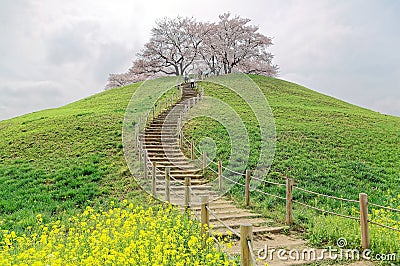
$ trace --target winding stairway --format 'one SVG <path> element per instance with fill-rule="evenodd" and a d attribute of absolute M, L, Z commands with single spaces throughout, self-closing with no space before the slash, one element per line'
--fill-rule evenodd
<path fill-rule="evenodd" d="M 190 188 L 191 193 L 199 197 L 191 197 L 191 209 L 198 218 L 200 215 L 200 196 L 205 195 L 215 195 L 216 192 L 207 185 L 207 181 L 203 177 L 201 168 L 193 161 L 187 158 L 181 150 L 178 137 L 177 131 L 180 114 L 189 100 L 197 96 L 197 92 L 184 84 L 181 99 L 154 119 L 145 129 L 144 134 L 140 136 L 143 143 L 143 148 L 147 150 L 150 168 L 155 161 L 156 169 L 156 194 L 160 197 L 165 197 L 165 172 L 167 167 L 171 176 L 170 185 L 170 202 L 175 205 L 182 206 L 185 194 L 184 187 L 184 180 L 186 176 L 191 178 Z M 218 197 L 217 199 L 209 203 L 210 213 L 210 224 L 211 232 L 226 236 L 231 229 L 239 233 L 240 224 L 253 224 L 254 246 L 255 251 L 264 247 L 264 244 L 271 242 L 270 246 L 275 247 L 282 245 L 287 246 L 304 244 L 304 242 L 290 236 L 281 234 L 285 227 L 272 227 L 273 222 L 262 218 L 260 214 L 253 213 L 246 209 L 240 208 L 234 205 L 233 202 L 222 197 Z M 233 249 L 227 252 L 236 254 L 241 252 L 236 244 Z M 233 241 L 237 243 L 237 236 L 233 233 Z M 279 236 L 279 243 L 273 243 L 275 240 Z M 269 262 L 270 265 L 276 265 L 273 263 Z"/>

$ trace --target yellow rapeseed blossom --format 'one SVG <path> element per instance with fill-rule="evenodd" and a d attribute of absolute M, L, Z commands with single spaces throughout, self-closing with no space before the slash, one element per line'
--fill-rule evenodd
<path fill-rule="evenodd" d="M 224 253 L 216 249 L 212 239 L 205 239 L 200 236 L 201 227 L 199 223 L 194 221 L 171 206 L 167 207 L 152 207 L 145 209 L 137 207 L 125 200 L 122 207 L 114 207 L 118 204 L 111 202 L 112 209 L 105 211 L 87 207 L 82 213 L 72 217 L 64 224 L 60 221 L 44 224 L 41 214 L 36 216 L 37 226 L 27 229 L 28 234 L 20 235 L 13 231 L 2 230 L 0 234 L 0 265 L 154 265 L 235 265 L 235 261 L 230 261 Z"/>

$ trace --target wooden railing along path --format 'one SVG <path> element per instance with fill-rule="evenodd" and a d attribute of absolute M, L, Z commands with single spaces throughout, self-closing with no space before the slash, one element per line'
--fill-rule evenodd
<path fill-rule="evenodd" d="M 242 173 L 223 167 L 221 160 L 215 162 L 208 158 L 206 153 L 201 153 L 194 144 L 193 140 L 188 140 L 184 135 L 182 129 L 185 117 L 192 107 L 200 101 L 204 94 L 204 90 L 197 85 L 198 92 L 181 84 L 170 96 L 165 98 L 165 103 L 159 102 L 142 118 L 138 122 L 135 129 L 135 148 L 144 173 L 143 179 L 148 180 L 148 188 L 154 197 L 192 210 L 203 225 L 210 226 L 210 221 L 221 224 L 216 229 L 224 228 L 240 239 L 241 253 L 241 260 L 243 265 L 256 264 L 254 251 L 252 249 L 252 239 L 253 233 L 279 232 L 284 227 L 273 227 L 265 226 L 268 221 L 264 220 L 258 215 L 236 207 L 229 201 L 222 199 L 218 191 L 207 185 L 208 181 L 204 177 L 207 171 L 212 171 L 218 178 L 219 189 L 222 190 L 222 183 L 229 182 L 244 188 L 244 206 L 250 206 L 251 194 L 257 193 L 282 200 L 286 205 L 286 224 L 291 226 L 294 222 L 293 217 L 293 204 L 295 204 L 321 212 L 359 221 L 363 249 L 370 248 L 369 223 L 399 232 L 400 229 L 372 221 L 368 217 L 368 205 L 399 213 L 400 210 L 371 203 L 368 203 L 368 196 L 364 193 L 360 193 L 357 200 L 326 195 L 303 188 L 295 184 L 293 179 L 284 177 L 285 183 L 272 181 L 252 175 L 250 169 Z M 296 190 L 304 193 L 358 205 L 361 214 L 357 217 L 326 210 L 294 199 L 293 194 Z M 250 183 L 252 179 L 273 186 L 285 187 L 285 196 L 278 195 L 256 188 L 250 191 Z M 184 146 L 190 149 L 190 159 L 185 156 L 181 150 Z M 223 174 L 223 170 L 239 177 L 235 180 Z M 251 226 L 254 221 L 256 227 Z M 213 169 L 212 164 L 217 170 Z"/>

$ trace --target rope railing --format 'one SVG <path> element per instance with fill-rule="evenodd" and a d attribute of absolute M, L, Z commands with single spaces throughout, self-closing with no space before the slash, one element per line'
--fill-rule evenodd
<path fill-rule="evenodd" d="M 223 178 L 237 185 L 243 186 L 244 187 L 245 185 L 238 182 L 234 180 L 223 175 L 222 176 Z M 218 172 L 211 168 L 208 169 L 217 174 L 218 174 Z"/>
<path fill-rule="evenodd" d="M 277 195 L 262 191 L 258 189 L 253 190 L 261 194 L 272 197 L 280 199 L 286 201 L 286 199 L 287 198 L 283 197 Z"/>
<path fill-rule="evenodd" d="M 250 177 L 255 180 L 269 184 L 280 186 L 286 186 L 286 184 L 274 182 L 263 179 L 260 179 L 254 176 Z"/>
<path fill-rule="evenodd" d="M 235 171 L 226 167 L 222 166 L 222 168 L 228 171 L 238 175 L 245 176 L 245 174 Z"/>
<path fill-rule="evenodd" d="M 369 203 L 369 205 L 383 209 L 395 212 L 400 212 L 400 209 L 397 209 L 393 208 L 380 205 L 371 203 Z"/>
<path fill-rule="evenodd" d="M 257 261 L 256 258 L 255 253 L 252 246 L 252 241 L 249 239 L 247 239 L 247 243 L 249 250 L 250 255 L 252 263 L 256 266 L 257 265 Z"/>
<path fill-rule="evenodd" d="M 259 178 L 255 176 L 251 176 L 251 180 L 252 179 L 269 184 L 282 187 L 282 186 L 286 186 L 286 197 L 284 197 L 263 191 L 259 189 L 255 189 L 251 192 L 256 193 L 264 194 L 263 195 L 280 199 L 286 201 L 287 209 L 287 224 L 292 224 L 292 210 L 288 211 L 288 208 L 292 209 L 292 202 L 299 205 L 322 213 L 326 213 L 332 215 L 361 222 L 362 225 L 364 220 L 368 225 L 368 223 L 398 232 L 400 232 L 400 229 L 395 227 L 386 225 L 369 220 L 365 220 L 365 217 L 368 217 L 368 211 L 367 204 L 371 206 L 384 209 L 390 211 L 396 212 L 400 212 L 400 210 L 395 208 L 380 205 L 372 203 L 367 203 L 366 200 L 361 200 L 361 193 L 360 196 L 360 200 L 349 199 L 347 198 L 328 195 L 316 192 L 294 185 L 292 179 L 288 178 L 284 179 L 288 182 L 285 184 L 271 181 Z M 302 192 L 307 193 L 320 197 L 351 203 L 356 203 L 360 205 L 360 217 L 356 217 L 344 214 L 339 213 L 314 206 L 293 199 L 292 190 L 297 190 Z M 361 227 L 363 243 L 362 244 L 363 248 L 369 248 L 370 245 L 369 240 L 369 230 L 362 226 Z M 247 190 L 247 184 L 245 185 L 229 178 L 223 175 L 221 177 L 237 185 L 244 186 Z M 207 169 L 211 170 L 214 173 L 219 174 L 208 165 L 207 164 Z M 290 184 L 290 192 L 288 197 L 288 184 Z M 366 215 L 361 215 L 364 209 L 366 209 Z M 228 169 L 225 166 L 224 169 Z"/>
<path fill-rule="evenodd" d="M 292 202 L 308 208 L 313 209 L 319 211 L 323 213 L 326 213 L 337 216 L 349 219 L 360 221 L 360 218 L 355 217 L 341 214 L 326 210 L 313 206 L 300 202 L 296 200 L 292 200 Z"/>
<path fill-rule="evenodd" d="M 395 231 L 400 232 L 400 229 L 392 226 L 382 224 L 368 219 L 368 205 L 389 211 L 400 212 L 400 210 L 389 206 L 384 206 L 367 202 L 366 197 L 362 200 L 361 194 L 359 200 L 329 195 L 313 191 L 293 184 L 293 179 L 285 177 L 286 184 L 278 182 L 267 180 L 258 176 L 250 176 L 250 172 L 246 169 L 246 174 L 234 170 L 222 165 L 221 160 L 217 163 L 206 155 L 205 153 L 201 159 L 202 151 L 196 145 L 183 134 L 182 120 L 184 120 L 187 113 L 201 97 L 194 97 L 188 99 L 185 103 L 179 119 L 178 134 L 181 139 L 181 147 L 183 146 L 191 148 L 192 159 L 203 163 L 203 174 L 206 168 L 219 176 L 219 177 L 232 183 L 244 187 L 248 191 L 250 180 L 255 180 L 267 184 L 280 187 L 286 186 L 286 197 L 270 193 L 256 188 L 250 192 L 256 193 L 286 201 L 286 224 L 293 224 L 292 213 L 292 203 L 320 212 L 336 216 L 361 222 L 362 240 L 362 244 L 363 248 L 369 248 L 369 234 L 368 227 L 364 227 L 367 223 Z M 356 203 L 360 205 L 360 217 L 356 217 L 340 213 L 315 206 L 294 199 L 292 194 L 294 190 L 316 196 L 348 203 Z M 138 129 L 138 134 L 144 133 L 146 127 L 149 120 L 150 111 L 138 119 L 143 122 L 143 130 L 141 130 L 142 124 L 139 123 Z M 240 234 L 226 224 L 210 209 L 207 207 L 208 211 L 219 222 L 236 236 L 240 237 Z M 144 170 L 151 173 L 151 160 L 146 155 L 146 148 L 139 151 L 144 158 L 145 166 Z M 239 178 L 246 177 L 246 183 L 239 182 L 221 173 L 222 169 L 239 177 Z M 188 185 L 188 192 L 196 197 L 200 196 Z M 176 179 L 170 174 L 170 179 L 180 183 L 185 186 L 182 181 Z M 155 168 L 158 174 L 163 172 L 160 168 Z M 218 166 L 218 172 L 213 169 L 212 166 Z M 140 137 L 136 139 L 139 141 L 139 149 L 141 149 Z M 249 249 L 251 249 L 251 242 L 252 241 L 248 240 Z M 254 252 L 251 250 L 252 260 L 254 259 Z M 178 195 L 174 189 L 172 192 Z M 248 199 L 245 204 L 248 205 Z M 195 212 L 194 215 L 199 218 Z M 250 194 L 249 190 L 246 194 Z"/>
<path fill-rule="evenodd" d="M 393 227 L 385 225 L 369 220 L 368 221 L 368 222 L 374 225 L 375 225 L 391 230 L 395 231 L 400 232 L 400 229 L 398 228 Z"/>
<path fill-rule="evenodd" d="M 316 195 L 321 197 L 325 197 L 328 198 L 342 201 L 355 203 L 359 203 L 359 201 L 357 200 L 348 199 L 339 197 L 331 196 L 319 193 L 302 188 L 301 188 L 297 186 L 293 186 L 293 188 L 298 189 L 296 190 L 302 191 L 307 193 Z"/>
<path fill-rule="evenodd" d="M 193 191 L 192 186 L 189 186 L 189 188 L 190 192 L 194 195 L 192 196 L 199 197 L 199 195 Z"/>

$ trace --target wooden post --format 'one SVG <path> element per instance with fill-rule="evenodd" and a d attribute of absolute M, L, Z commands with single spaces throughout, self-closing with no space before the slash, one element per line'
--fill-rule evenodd
<path fill-rule="evenodd" d="M 248 245 L 248 240 L 252 241 L 252 225 L 250 224 L 244 224 L 240 225 L 240 245 L 241 257 L 241 261 L 240 265 L 243 266 L 248 266 L 252 265 L 250 250 L 249 243 Z"/>
<path fill-rule="evenodd" d="M 194 160 L 194 142 L 192 139 L 191 144 L 191 160 Z"/>
<path fill-rule="evenodd" d="M 185 177 L 185 199 L 184 197 L 185 203 L 184 201 L 185 208 L 187 211 L 190 207 L 190 189 L 189 189 L 191 181 L 190 177 Z"/>
<path fill-rule="evenodd" d="M 167 95 L 165 99 L 166 101 L 166 109 L 168 109 L 168 99 Z"/>
<path fill-rule="evenodd" d="M 206 173 L 207 165 L 207 155 L 205 151 L 203 153 L 203 175 L 207 174 Z"/>
<path fill-rule="evenodd" d="M 219 185 L 219 189 L 222 190 L 223 184 L 222 169 L 222 162 L 220 159 L 218 162 L 218 171 Z"/>
<path fill-rule="evenodd" d="M 370 240 L 368 224 L 368 201 L 367 194 L 363 193 L 359 193 L 360 217 L 361 237 L 362 244 L 362 248 L 365 249 L 369 249 L 370 247 Z"/>
<path fill-rule="evenodd" d="M 135 148 L 136 154 L 139 154 L 139 126 L 137 123 L 135 126 Z"/>
<path fill-rule="evenodd" d="M 155 118 L 155 106 L 153 106 L 152 111 L 152 117 L 153 119 L 152 120 L 156 119 Z"/>
<path fill-rule="evenodd" d="M 147 162 L 147 153 L 148 152 L 144 151 L 143 162 L 144 160 L 144 178 L 147 179 L 148 179 L 148 175 Z"/>
<path fill-rule="evenodd" d="M 209 225 L 209 212 L 207 208 L 208 206 L 209 200 L 209 196 L 201 196 L 201 226 L 202 224 L 201 235 L 203 236 L 207 234 L 208 233 Z"/>
<path fill-rule="evenodd" d="M 293 179 L 289 178 L 287 178 L 286 181 L 286 224 L 289 225 L 293 224 L 293 216 L 292 211 L 293 213 L 292 204 L 292 200 L 293 196 L 292 195 L 293 183 Z"/>
<path fill-rule="evenodd" d="M 167 167 L 165 169 L 165 198 L 166 202 L 170 203 L 170 169 L 171 168 Z"/>
<path fill-rule="evenodd" d="M 139 160 L 139 170 L 141 166 L 140 163 L 142 160 L 142 143 L 143 142 L 139 141 L 139 158 L 138 156 Z"/>
<path fill-rule="evenodd" d="M 154 198 L 156 195 L 156 163 L 154 160 L 152 163 L 152 194 Z"/>
<path fill-rule="evenodd" d="M 250 170 L 246 170 L 245 191 L 245 206 L 249 206 L 250 204 Z"/>

